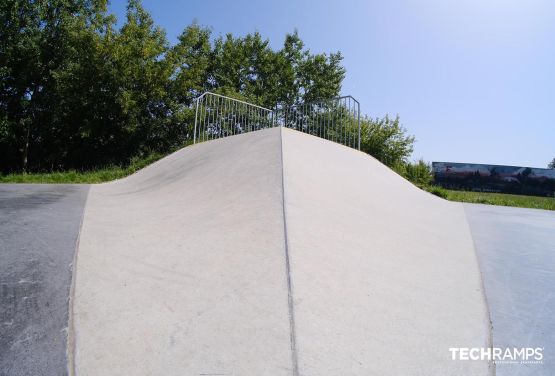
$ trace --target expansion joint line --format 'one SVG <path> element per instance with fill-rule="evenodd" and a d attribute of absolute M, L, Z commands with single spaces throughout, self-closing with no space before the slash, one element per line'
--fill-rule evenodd
<path fill-rule="evenodd" d="M 77 343 L 75 325 L 75 294 L 77 273 L 78 255 L 81 237 L 89 195 L 90 194 L 91 186 L 87 187 L 87 195 L 83 207 L 80 220 L 79 228 L 74 248 L 74 252 L 72 264 L 72 277 L 70 285 L 68 304 L 68 324 L 66 350 L 67 366 L 68 376 L 77 376 L 76 365 L 76 355 Z"/>
<path fill-rule="evenodd" d="M 293 289 L 291 275 L 291 270 L 289 250 L 289 244 L 287 230 L 287 222 L 285 196 L 284 168 L 283 147 L 283 128 L 280 127 L 279 133 L 280 133 L 281 170 L 282 188 L 282 202 L 283 214 L 284 236 L 285 262 L 286 276 L 288 295 L 288 307 L 290 330 L 290 339 L 291 355 L 293 376 L 298 376 L 299 374 L 298 360 L 296 340 L 296 332 L 293 297 Z"/>

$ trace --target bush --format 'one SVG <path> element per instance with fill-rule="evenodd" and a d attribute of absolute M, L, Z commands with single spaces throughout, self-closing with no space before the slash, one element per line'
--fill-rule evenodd
<path fill-rule="evenodd" d="M 406 170 L 405 177 L 410 181 L 416 185 L 422 187 L 430 186 L 433 181 L 433 175 L 431 165 L 421 159 L 414 163 L 406 163 Z"/>
<path fill-rule="evenodd" d="M 414 136 L 408 135 L 406 129 L 400 124 L 400 120 L 398 116 L 392 119 L 387 115 L 383 118 L 372 118 L 366 117 L 361 120 L 361 151 L 370 154 L 388 166 L 395 169 L 406 163 L 408 158 L 412 153 L 415 140 Z"/>
<path fill-rule="evenodd" d="M 392 166 L 392 169 L 405 178 L 417 186 L 421 188 L 426 188 L 431 186 L 433 182 L 433 175 L 431 165 L 421 159 L 416 162 L 399 162 Z"/>
<path fill-rule="evenodd" d="M 448 199 L 448 193 L 444 188 L 437 186 L 432 186 L 428 188 L 427 191 L 439 197 L 446 199 Z"/>

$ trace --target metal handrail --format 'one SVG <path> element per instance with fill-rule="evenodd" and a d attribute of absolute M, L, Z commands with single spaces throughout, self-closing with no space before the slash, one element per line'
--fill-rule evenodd
<path fill-rule="evenodd" d="M 244 101 L 234 98 L 215 93 L 207 91 L 203 93 L 203 94 L 196 98 L 197 101 L 207 95 L 211 95 L 215 96 L 229 100 L 245 104 L 250 106 L 269 111 L 273 111 L 272 110 Z"/>
<path fill-rule="evenodd" d="M 360 103 L 350 95 L 342 96 L 326 100 L 281 107 L 273 110 L 241 100 L 210 92 L 206 92 L 196 98 L 194 131 L 193 142 L 201 141 L 278 126 L 292 128 L 351 147 L 361 149 Z M 357 126 L 357 135 L 353 133 L 355 121 Z"/>
<path fill-rule="evenodd" d="M 282 117 L 286 118 L 282 125 L 286 127 L 292 128 L 354 148 L 360 150 L 361 144 L 360 103 L 355 98 L 350 95 L 346 95 L 329 99 L 297 104 L 276 109 L 277 114 L 283 113 Z M 298 118 L 301 117 L 301 124 L 308 112 L 309 119 L 314 112 L 318 122 L 323 124 L 298 126 Z M 351 121 L 356 121 L 357 127 L 356 136 L 349 130 L 347 124 Z M 340 110 L 341 115 L 340 120 L 330 116 L 335 111 Z M 326 110 L 323 115 L 320 111 L 322 107 Z M 281 117 L 278 114 L 277 119 Z M 341 137 L 337 134 L 340 133 Z"/>

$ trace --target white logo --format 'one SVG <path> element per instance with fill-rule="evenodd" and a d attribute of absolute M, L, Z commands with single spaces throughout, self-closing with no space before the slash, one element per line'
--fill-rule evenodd
<path fill-rule="evenodd" d="M 521 347 L 523 348 L 503 348 L 493 347 L 491 348 L 449 348 L 453 360 L 491 360 L 498 364 L 503 363 L 526 364 L 543 364 L 543 348 Z"/>

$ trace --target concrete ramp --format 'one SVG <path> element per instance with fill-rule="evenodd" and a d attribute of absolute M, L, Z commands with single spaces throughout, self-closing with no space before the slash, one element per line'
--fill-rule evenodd
<path fill-rule="evenodd" d="M 352 149 L 288 129 L 274 128 L 199 144 L 183 149 L 128 178 L 90 188 L 79 244 L 72 305 L 71 372 L 81 375 L 437 375 L 486 375 L 490 372 L 487 361 L 452 361 L 449 347 L 483 347 L 489 344 L 489 324 L 476 257 L 462 206 L 422 192 L 369 156 Z"/>
<path fill-rule="evenodd" d="M 82 375 L 291 375 L 290 333 L 284 251 L 280 130 L 276 128 L 196 145 L 182 150 L 123 180 L 91 187 L 78 252 L 74 306 L 75 354 L 75 371 Z"/>
<path fill-rule="evenodd" d="M 462 205 L 440 199 L 417 188 L 370 156 L 347 147 L 289 130 L 283 130 L 283 138 L 286 214 L 294 296 L 300 375 L 488 375 L 487 362 L 452 361 L 449 347 L 488 347 L 489 325 L 480 276 L 471 236 Z"/>

